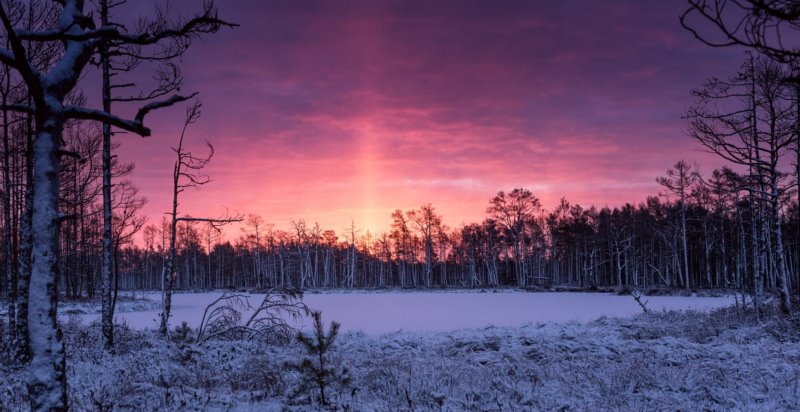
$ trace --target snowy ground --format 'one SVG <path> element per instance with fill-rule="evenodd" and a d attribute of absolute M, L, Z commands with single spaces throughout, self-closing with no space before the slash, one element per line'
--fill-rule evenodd
<path fill-rule="evenodd" d="M 139 312 L 151 310 L 157 310 L 160 306 L 160 302 L 156 301 L 149 295 L 138 292 L 122 292 L 119 296 L 116 305 L 116 312 L 124 313 L 131 312 Z M 99 298 L 94 299 L 79 301 L 72 300 L 59 302 L 59 312 L 67 315 L 72 314 L 82 315 L 85 314 L 99 314 L 101 311 L 101 303 Z"/>
<path fill-rule="evenodd" d="M 160 302 L 155 300 L 148 294 L 141 292 L 120 292 L 116 306 L 116 312 L 121 313 L 151 311 L 160 309 Z M 63 299 L 58 302 L 58 308 L 59 312 L 62 316 L 77 315 L 84 315 L 88 314 L 97 316 L 101 311 L 101 302 L 98 297 L 93 299 L 69 300 Z M 7 311 L 6 302 L 0 302 L 0 317 L 7 317 Z"/>
<path fill-rule="evenodd" d="M 800 410 L 800 319 L 777 316 L 774 309 L 761 321 L 750 312 L 727 308 L 710 312 L 666 312 L 623 318 L 604 318 L 584 323 L 573 321 L 516 327 L 492 327 L 446 332 L 403 332 L 377 335 L 349 332 L 340 335 L 329 357 L 334 367 L 349 369 L 350 384 L 331 384 L 327 393 L 337 410 L 445 411 L 616 410 Z M 291 405 L 285 395 L 298 385 L 298 375 L 284 367 L 285 361 L 296 362 L 303 357 L 299 345 L 274 346 L 251 340 L 218 340 L 199 345 L 187 340 L 164 341 L 151 331 L 117 328 L 117 355 L 106 355 L 100 350 L 99 327 L 83 325 L 73 316 L 64 327 L 67 346 L 70 401 L 74 410 L 321 410 L 314 404 Z M 0 405 L 10 410 L 25 409 L 24 368 L 4 363 L 0 352 Z"/>
<path fill-rule="evenodd" d="M 439 292 L 410 292 L 406 293 L 340 293 L 306 294 L 303 300 L 312 310 L 321 310 L 324 320 L 341 322 L 343 331 L 360 331 L 370 334 L 377 334 L 401 331 L 426 332 L 438 332 L 490 326 L 520 326 L 544 322 L 591 321 L 603 316 L 616 317 L 635 315 L 643 311 L 632 297 L 598 293 L 532 293 L 518 292 L 496 293 L 465 292 L 461 293 Z M 185 321 L 190 327 L 197 327 L 208 304 L 220 296 L 221 292 L 211 293 L 178 293 L 173 296 L 171 325 L 179 325 Z M 734 301 L 733 297 L 704 297 L 655 296 L 643 298 L 652 311 L 693 309 L 704 310 L 731 305 Z M 160 310 L 157 304 L 149 310 L 137 311 L 118 311 L 116 321 L 136 329 L 157 328 Z M 250 295 L 251 304 L 258 304 L 264 295 Z M 97 320 L 98 314 L 82 316 L 86 323 Z M 159 294 L 139 294 L 157 302 L 160 298 Z"/>

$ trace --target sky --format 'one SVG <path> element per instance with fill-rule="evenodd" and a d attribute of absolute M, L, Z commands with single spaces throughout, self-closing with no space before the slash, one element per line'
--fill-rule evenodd
<path fill-rule="evenodd" d="M 198 91 L 203 104 L 203 117 L 187 131 L 188 146 L 201 154 L 206 140 L 215 146 L 215 156 L 205 171 L 213 181 L 201 189 L 183 193 L 179 213 L 215 217 L 225 213 L 256 214 L 286 230 L 293 220 L 302 219 L 342 233 L 352 222 L 363 231 L 387 231 L 394 209 L 409 210 L 431 202 L 450 227 L 483 220 L 489 199 L 499 191 L 522 187 L 530 189 L 549 209 L 563 197 L 582 205 L 613 206 L 639 202 L 660 190 L 655 180 L 679 159 L 700 163 L 706 172 L 720 163 L 688 138 L 683 116 L 694 100 L 690 92 L 711 77 L 733 74 L 744 56 L 740 50 L 707 48 L 681 28 L 678 17 L 686 6 L 683 1 L 602 0 L 594 1 L 288 1 L 240 0 L 218 2 L 221 17 L 241 25 L 195 41 L 181 63 L 185 81 L 183 91 Z M 184 108 L 175 106 L 154 114 L 148 120 L 154 135 L 144 139 L 129 135 L 118 136 L 120 159 L 137 164 L 131 179 L 149 200 L 144 212 L 156 223 L 170 207 L 173 152 L 183 122 Z M 198 1 L 172 1 L 172 8 L 188 16 Z"/>

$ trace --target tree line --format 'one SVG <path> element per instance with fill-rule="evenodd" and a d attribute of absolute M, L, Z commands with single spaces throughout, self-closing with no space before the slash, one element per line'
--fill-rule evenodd
<path fill-rule="evenodd" d="M 565 285 L 585 288 L 604 287 L 667 287 L 693 289 L 714 288 L 749 290 L 757 278 L 768 291 L 780 287 L 781 275 L 777 255 L 782 252 L 789 275 L 787 287 L 797 288 L 799 256 L 797 201 L 785 194 L 780 201 L 788 206 L 778 215 L 776 227 L 781 227 L 780 252 L 773 231 L 764 232 L 763 199 L 752 199 L 746 185 L 747 177 L 728 168 L 715 170 L 707 178 L 686 162 L 678 161 L 659 182 L 666 188 L 662 196 L 651 196 L 641 203 L 611 208 L 583 207 L 563 200 L 551 211 L 544 210 L 535 195 L 523 188 L 499 193 L 488 202 L 486 219 L 450 230 L 432 205 L 422 205 L 419 209 L 393 212 L 391 230 L 377 234 L 356 230 L 355 225 L 341 233 L 299 220 L 292 223 L 291 230 L 276 229 L 257 214 L 246 217 L 245 232 L 235 240 L 221 240 L 221 233 L 204 224 L 181 223 L 177 228 L 176 288 L 186 290 L 232 288 L 263 289 L 277 286 L 293 288 L 430 288 L 434 287 L 477 288 L 508 286 L 527 287 Z M 144 243 L 122 249 L 119 267 L 122 288 L 159 290 L 161 275 L 166 261 L 165 242 L 171 230 L 164 220 L 161 225 L 150 224 L 143 228 Z M 763 258 L 764 267 L 755 266 L 753 260 Z"/>

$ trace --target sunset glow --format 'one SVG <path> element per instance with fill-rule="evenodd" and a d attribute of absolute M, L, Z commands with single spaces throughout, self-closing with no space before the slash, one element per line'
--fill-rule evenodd
<path fill-rule="evenodd" d="M 320 2 L 312 3 L 252 1 L 220 3 L 220 12 L 242 27 L 203 40 L 203 47 L 191 48 L 183 64 L 186 90 L 200 91 L 205 114 L 189 132 L 189 142 L 200 150 L 205 139 L 215 145 L 216 154 L 207 172 L 215 182 L 183 198 L 181 211 L 214 216 L 229 211 L 259 214 L 282 229 L 298 218 L 341 232 L 353 222 L 364 231 L 380 232 L 388 229 L 391 211 L 432 203 L 451 227 L 483 218 L 488 199 L 500 190 L 526 186 L 549 208 L 562 197 L 579 204 L 612 205 L 641 201 L 660 190 L 654 180 L 679 158 L 717 165 L 686 136 L 683 115 L 693 99 L 689 92 L 710 76 L 725 73 L 737 65 L 742 53 L 734 49 L 714 50 L 699 45 L 677 22 L 683 3 L 626 1 L 526 2 Z M 168 209 L 173 145 L 179 133 L 183 109 L 173 108 L 152 116 L 153 136 L 145 139 L 124 135 L 119 156 L 138 165 L 132 178 L 149 200 L 145 212 L 153 223 Z"/>

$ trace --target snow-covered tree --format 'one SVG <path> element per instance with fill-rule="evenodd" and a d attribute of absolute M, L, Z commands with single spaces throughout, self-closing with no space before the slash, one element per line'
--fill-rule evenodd
<path fill-rule="evenodd" d="M 176 94 L 148 102 L 139 107 L 134 116 L 127 118 L 115 115 L 106 110 L 72 102 L 67 98 L 75 92 L 79 81 L 94 57 L 109 43 L 132 51 L 148 47 L 186 47 L 195 36 L 216 31 L 230 24 L 218 18 L 213 2 L 204 3 L 201 13 L 189 20 L 170 22 L 163 13 L 157 13 L 155 19 L 143 21 L 130 31 L 124 25 L 104 25 L 97 22 L 83 0 L 53 0 L 59 7 L 55 24 L 46 29 L 32 29 L 13 24 L 6 3 L 0 4 L 0 18 L 8 47 L 0 49 L 0 63 L 11 68 L 23 80 L 31 102 L 7 105 L 6 109 L 31 114 L 34 120 L 35 136 L 33 147 L 32 254 L 28 324 L 32 357 L 28 384 L 32 410 L 67 410 L 67 404 L 64 349 L 56 320 L 58 267 L 58 224 L 62 218 L 58 211 L 62 136 L 66 122 L 77 120 L 97 121 L 143 136 L 152 134 L 143 121 L 150 112 L 187 100 L 190 96 Z M 60 53 L 52 64 L 42 70 L 30 58 L 31 44 L 53 44 Z M 135 59 L 141 56 L 133 51 L 128 57 Z"/>

